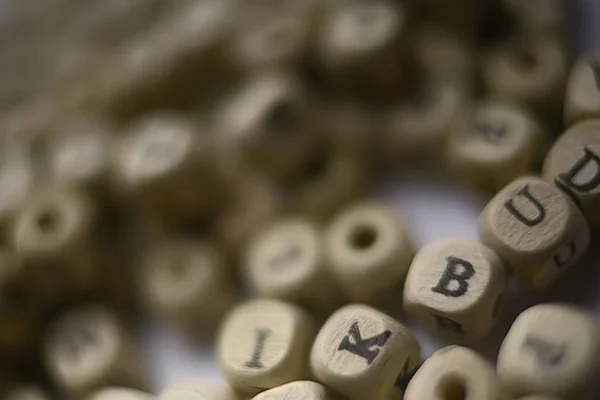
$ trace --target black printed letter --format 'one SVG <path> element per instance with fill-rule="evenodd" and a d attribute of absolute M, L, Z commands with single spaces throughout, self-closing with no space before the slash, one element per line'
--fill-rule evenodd
<path fill-rule="evenodd" d="M 264 347 L 265 342 L 267 338 L 271 332 L 269 329 L 258 329 L 254 332 L 256 332 L 257 338 L 251 360 L 245 363 L 245 366 L 249 368 L 255 368 L 259 369 L 264 367 L 263 363 L 260 361 Z"/>
<path fill-rule="evenodd" d="M 447 265 L 445 270 L 437 285 L 430 289 L 434 292 L 442 294 L 448 297 L 460 297 L 468 292 L 468 280 L 476 273 L 471 263 L 455 257 L 450 256 L 446 258 Z M 460 266 L 463 270 L 458 270 Z M 456 282 L 456 284 L 452 284 L 452 282 Z"/>
<path fill-rule="evenodd" d="M 565 351 L 565 346 L 561 344 L 557 345 L 539 338 L 531 337 L 527 337 L 523 345 L 525 347 L 531 348 L 536 354 L 539 363 L 547 367 L 553 367 L 559 365 L 563 358 Z"/>
<path fill-rule="evenodd" d="M 581 193 L 586 193 L 595 189 L 600 185 L 600 157 L 586 147 L 584 147 L 584 156 L 576 162 L 569 171 L 563 173 L 558 176 L 567 188 L 572 189 Z M 575 180 L 578 174 L 590 163 L 593 163 L 595 172 L 586 182 L 576 183 Z"/>
<path fill-rule="evenodd" d="M 479 135 L 489 142 L 497 143 L 503 139 L 505 135 L 507 130 L 507 126 L 505 122 L 501 122 L 497 124 L 492 123 L 494 122 L 483 120 L 476 120 L 474 124 L 474 131 Z"/>
<path fill-rule="evenodd" d="M 540 202 L 534 198 L 529 191 L 529 186 L 527 185 L 516 194 L 525 198 L 536 208 L 538 212 L 536 216 L 532 218 L 528 218 L 522 213 L 514 207 L 513 199 L 509 200 L 505 204 L 505 208 L 522 223 L 527 226 L 532 227 L 538 224 L 543 221 L 546 215 L 546 211 Z"/>
<path fill-rule="evenodd" d="M 569 262 L 575 255 L 577 250 L 574 241 L 570 241 L 566 246 L 562 248 L 554 255 L 553 259 L 556 266 L 560 268 Z"/>
<path fill-rule="evenodd" d="M 375 346 L 379 347 L 383 347 L 393 332 L 386 330 L 379 335 L 364 339 L 362 339 L 358 325 L 355 321 L 351 326 L 348 334 L 344 338 L 338 347 L 338 351 L 345 350 L 355 354 L 366 359 L 369 365 L 373 362 L 380 352 L 378 348 L 371 350 L 371 348 Z"/>

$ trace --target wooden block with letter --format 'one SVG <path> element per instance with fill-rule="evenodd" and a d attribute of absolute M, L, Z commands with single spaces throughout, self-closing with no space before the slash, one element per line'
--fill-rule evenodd
<path fill-rule="evenodd" d="M 315 382 L 309 381 L 295 381 L 261 393 L 253 398 L 252 400 L 278 400 L 282 399 L 291 400 L 332 400 L 332 398 L 325 387 Z"/>
<path fill-rule="evenodd" d="M 498 193 L 487 205 L 479 217 L 479 228 L 482 241 L 500 256 L 526 283 L 534 288 L 540 288 L 548 285 L 557 279 L 567 269 L 577 263 L 587 248 L 590 240 L 590 229 L 582 214 L 568 197 L 555 186 L 536 177 L 523 177 L 512 182 Z"/>

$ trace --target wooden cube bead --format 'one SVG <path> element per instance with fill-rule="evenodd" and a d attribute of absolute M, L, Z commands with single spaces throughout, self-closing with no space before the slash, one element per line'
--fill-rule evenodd
<path fill-rule="evenodd" d="M 353 1 L 338 2 L 324 18 L 321 34 L 317 40 L 316 51 L 319 64 L 326 74 L 329 86 L 336 92 L 342 95 L 358 96 L 362 98 L 366 96 L 375 100 L 381 100 L 396 96 L 403 83 L 403 79 L 406 74 L 402 58 L 406 26 L 405 10 L 397 3 L 385 0 L 370 1 L 357 0 Z"/>
<path fill-rule="evenodd" d="M 527 41 L 522 38 L 518 38 L 515 43 L 491 51 L 484 61 L 482 68 L 483 81 L 491 97 L 518 105 L 539 113 L 550 116 L 560 111 L 564 94 L 566 77 L 568 70 L 568 56 L 563 44 L 557 40 L 548 38 Z"/>
<path fill-rule="evenodd" d="M 393 397 L 400 398 L 405 387 L 405 380 L 420 362 L 420 346 L 411 332 L 401 324 L 390 317 L 372 308 L 362 305 L 349 305 L 338 310 L 330 316 L 317 335 L 311 353 L 311 366 L 314 375 L 318 381 L 342 394 L 351 400 L 385 400 Z"/>
<path fill-rule="evenodd" d="M 590 238 L 590 231 L 584 217 L 571 200 L 556 187 L 536 177 L 523 177 L 514 181 L 499 192 L 487 205 L 479 217 L 479 230 L 482 241 L 499 255 L 525 283 L 534 288 L 540 288 L 546 286 L 555 280 L 567 269 L 577 262 L 588 246 Z"/>
<path fill-rule="evenodd" d="M 451 173 L 484 191 L 494 193 L 518 177 L 531 171 L 536 165 L 541 156 L 541 149 L 546 139 L 545 133 L 535 119 L 527 112 L 506 103 L 488 101 L 474 107 L 463 116 L 452 128 L 446 147 L 445 161 Z"/>
<path fill-rule="evenodd" d="M 500 349 L 497 368 L 499 376 L 503 383 L 515 395 L 542 394 L 568 399 L 578 399 L 589 388 L 590 384 L 596 384 L 600 368 L 600 325 L 592 316 L 574 306 L 559 304 L 540 304 L 527 309 L 517 317 L 504 340 Z"/>
<path fill-rule="evenodd" d="M 488 333 L 496 321 L 506 287 L 506 281 L 504 265 L 496 254 L 483 244 L 469 240 L 449 238 L 436 241 L 425 246 L 416 255 L 409 269 L 404 288 L 404 307 L 411 314 L 440 330 L 470 337 L 481 338 Z"/>
<path fill-rule="evenodd" d="M 600 118 L 600 52 L 595 52 L 582 55 L 571 68 L 568 78 L 565 99 L 564 120 L 566 125 L 569 126 L 579 121 L 590 118 Z"/>
<path fill-rule="evenodd" d="M 251 291 L 260 297 L 274 298 L 301 304 L 307 306 L 325 306 L 332 303 L 335 292 L 332 288 L 332 280 L 326 265 L 322 243 L 322 231 L 319 226 L 307 219 L 290 217 L 278 221 L 262 231 L 249 243 L 245 256 L 244 271 Z"/>
<path fill-rule="evenodd" d="M 185 380 L 168 386 L 162 391 L 158 397 L 161 400 L 241 400 L 245 398 L 235 392 L 228 386 L 198 381 Z"/>
<path fill-rule="evenodd" d="M 546 156 L 542 171 L 544 179 L 555 184 L 566 193 L 582 210 L 588 222 L 592 228 L 600 227 L 600 119 L 589 119 L 574 125 L 561 135 L 553 145 Z"/>
<path fill-rule="evenodd" d="M 468 99 L 466 94 L 454 84 L 438 83 L 431 82 L 423 86 L 416 96 L 395 107 L 389 114 L 384 117 L 382 132 L 380 136 L 380 152 L 386 163 L 393 166 L 409 167 L 424 166 L 434 169 L 441 167 L 440 163 L 450 131 L 455 121 L 464 111 L 467 106 Z"/>
<path fill-rule="evenodd" d="M 232 387 L 241 393 L 248 395 L 255 395 L 265 390 L 296 380 L 308 377 L 308 355 L 315 332 L 314 321 L 306 312 L 296 306 L 275 300 L 260 299 L 245 302 L 239 305 L 226 317 L 219 334 L 217 346 L 217 356 L 221 370 Z"/>
<path fill-rule="evenodd" d="M 449 346 L 439 350 L 427 359 L 417 371 L 409 383 L 405 393 L 404 400 L 445 400 L 464 399 L 507 400 L 508 398 L 496 377 L 493 367 L 482 357 L 475 352 L 465 347 L 455 346 Z"/>
<path fill-rule="evenodd" d="M 414 246 L 405 222 L 395 211 L 383 205 L 372 202 L 365 202 L 353 206 L 339 213 L 331 222 L 325 233 L 325 255 L 334 277 L 344 294 L 354 301 L 372 300 L 376 295 L 391 289 L 404 280 L 415 252 Z"/>
<path fill-rule="evenodd" d="M 216 324 L 220 319 L 237 301 L 237 294 L 226 267 L 226 262 L 215 246 L 197 241 L 187 240 L 170 240 L 153 247 L 146 256 L 140 271 L 140 283 L 144 303 L 151 312 L 167 319 L 186 330 L 195 334 L 200 329 Z"/>
<path fill-rule="evenodd" d="M 213 121 L 222 169 L 227 173 L 235 175 L 249 167 L 275 178 L 286 177 L 296 172 L 314 152 L 317 139 L 316 117 L 310 95 L 297 76 L 287 71 L 270 71 L 261 73 L 250 78 L 238 91 L 228 98 L 218 107 Z"/>
<path fill-rule="evenodd" d="M 10 236 L 10 243 L 16 251 L 25 261 L 32 278 L 44 295 L 54 300 L 67 296 L 78 296 L 84 294 L 93 286 L 96 273 L 93 252 L 93 242 L 96 211 L 88 197 L 77 191 L 59 187 L 40 188 L 28 198 L 12 224 Z"/>
<path fill-rule="evenodd" d="M 127 128 L 117 146 L 114 163 L 116 189 L 133 200 L 147 212 L 157 218 L 162 222 L 170 225 L 196 217 L 213 208 L 220 194 L 210 140 L 203 128 L 195 126 L 191 121 L 181 116 L 172 114 L 151 114 L 138 120 Z"/>
<path fill-rule="evenodd" d="M 72 396 L 82 396 L 99 387 L 109 385 L 115 385 L 136 388 L 144 386 L 145 381 L 137 349 L 125 330 L 115 316 L 105 309 L 97 307 L 89 307 L 73 311 L 65 315 L 55 322 L 51 327 L 45 340 L 43 348 L 44 363 L 54 382 L 61 390 Z"/>
<path fill-rule="evenodd" d="M 332 400 L 332 398 L 325 387 L 316 382 L 308 381 L 295 381 L 263 392 L 254 397 L 252 400 L 278 400 L 282 399 L 291 400 Z"/>
<path fill-rule="evenodd" d="M 124 387 L 118 387 L 114 386 L 112 387 L 105 387 L 92 392 L 84 399 L 89 400 L 153 400 L 157 398 L 153 394 L 138 390 Z"/>

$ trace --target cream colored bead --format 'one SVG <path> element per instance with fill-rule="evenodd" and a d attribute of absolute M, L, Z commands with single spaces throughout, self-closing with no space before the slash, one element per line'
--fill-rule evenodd
<path fill-rule="evenodd" d="M 458 335 L 481 338 L 487 334 L 495 323 L 506 290 L 506 280 L 504 266 L 496 254 L 484 245 L 470 240 L 452 238 L 439 240 L 425 246 L 416 255 L 409 269 L 404 288 L 404 308 L 411 314 L 438 329 Z"/>
<path fill-rule="evenodd" d="M 410 331 L 401 324 L 390 317 L 372 308 L 362 305 L 350 305 L 337 310 L 326 322 L 318 333 L 311 352 L 311 365 L 313 373 L 318 381 L 342 394 L 351 400 L 385 400 L 393 397 L 400 398 L 405 387 L 405 381 L 410 374 L 420 364 L 420 346 Z"/>
<path fill-rule="evenodd" d="M 142 387 L 145 382 L 136 346 L 113 314 L 101 308 L 89 307 L 70 312 L 55 322 L 49 331 L 44 343 L 43 350 L 44 363 L 54 382 L 62 390 L 70 395 L 79 397 L 87 394 L 92 390 L 99 387 L 109 385 L 123 385 L 129 387 Z"/>
<path fill-rule="evenodd" d="M 542 156 L 541 152 L 546 139 L 545 132 L 531 115 L 520 109 L 506 103 L 488 101 L 472 108 L 453 126 L 446 147 L 445 161 L 452 174 L 484 191 L 495 193 L 514 179 L 527 173 L 533 169 Z"/>
<path fill-rule="evenodd" d="M 99 389 L 95 391 L 88 395 L 85 399 L 88 400 L 153 400 L 157 398 L 152 394 L 138 390 L 122 387 L 118 387 L 107 387 Z"/>
<path fill-rule="evenodd" d="M 453 84 L 429 82 L 416 97 L 396 107 L 383 121 L 383 132 L 381 136 L 380 151 L 386 162 L 394 167 L 399 165 L 404 167 L 425 166 L 433 169 L 440 168 L 440 164 L 450 131 L 455 121 L 467 106 L 468 99 L 466 94 Z"/>
<path fill-rule="evenodd" d="M 315 110 L 311 97 L 297 76 L 287 71 L 269 71 L 253 76 L 235 93 L 218 106 L 213 122 L 217 140 L 221 167 L 226 173 L 234 176 L 249 167 L 275 177 L 286 177 L 296 172 L 314 152 L 318 133 Z"/>
<path fill-rule="evenodd" d="M 517 399 L 520 400 L 560 400 L 555 397 L 551 397 L 544 395 L 533 395 L 531 396 L 521 397 Z"/>
<path fill-rule="evenodd" d="M 493 400 L 509 400 L 497 379 L 493 367 L 482 357 L 475 352 L 467 348 L 458 346 L 448 346 L 437 351 L 424 362 L 409 383 L 403 400 L 455 400 L 462 399 Z"/>
<path fill-rule="evenodd" d="M 145 261 L 141 267 L 139 279 L 144 302 L 150 311 L 169 320 L 194 334 L 199 330 L 215 324 L 237 301 L 237 296 L 222 256 L 214 246 L 192 240 L 172 240 L 153 247 L 146 255 Z"/>
<path fill-rule="evenodd" d="M 265 390 L 296 380 L 308 378 L 308 355 L 315 332 L 315 327 L 311 317 L 300 308 L 280 301 L 263 299 L 247 301 L 239 305 L 227 316 L 219 334 L 217 349 L 217 357 L 222 371 L 231 386 L 236 390 L 247 395 L 254 395 Z"/>
<path fill-rule="evenodd" d="M 375 296 L 396 286 L 405 278 L 415 252 L 414 246 L 405 222 L 397 212 L 381 204 L 367 202 L 355 205 L 341 212 L 332 220 L 325 234 L 325 253 L 334 278 L 345 294 L 354 301 L 372 300 Z"/>
<path fill-rule="evenodd" d="M 297 217 L 280 220 L 262 231 L 250 242 L 246 253 L 244 269 L 249 285 L 253 293 L 261 297 L 275 298 L 309 306 L 326 305 L 332 301 L 335 292 L 332 288 L 332 282 L 330 274 L 326 267 L 325 257 L 323 253 L 321 228 L 309 220 Z"/>
<path fill-rule="evenodd" d="M 515 43 L 491 52 L 484 61 L 482 71 L 484 84 L 492 98 L 501 100 L 525 107 L 530 110 L 554 116 L 560 109 L 564 95 L 566 77 L 568 72 L 568 60 L 567 53 L 562 43 L 552 38 L 537 39 L 527 42 L 522 38 L 518 38 Z"/>
<path fill-rule="evenodd" d="M 325 387 L 315 382 L 309 381 L 295 381 L 266 391 L 254 397 L 252 400 L 279 400 L 283 399 L 290 400 L 331 400 L 332 398 Z"/>
<path fill-rule="evenodd" d="M 600 325 L 590 315 L 574 306 L 559 304 L 540 304 L 527 309 L 517 317 L 500 348 L 497 368 L 499 376 L 505 386 L 516 395 L 535 394 L 543 394 L 568 399 L 578 399 L 589 386 L 597 383 L 597 378 L 600 371 Z"/>
<path fill-rule="evenodd" d="M 162 391 L 158 397 L 161 400 L 243 400 L 242 396 L 237 394 L 230 388 L 224 385 L 215 384 L 206 382 L 186 380 L 178 382 L 169 386 Z"/>
<path fill-rule="evenodd" d="M 569 195 L 582 210 L 588 222 L 592 228 L 600 227 L 600 119 L 590 119 L 576 124 L 563 133 L 553 145 L 546 156 L 543 168 L 543 176 L 548 182 L 552 182 Z"/>
<path fill-rule="evenodd" d="M 564 119 L 567 127 L 579 121 L 590 118 L 600 118 L 600 52 L 594 52 L 583 55 L 579 58 L 572 67 L 568 77 L 565 101 Z"/>
<path fill-rule="evenodd" d="M 5 236 L 14 217 L 15 218 L 26 199 L 34 189 L 35 181 L 34 167 L 28 158 L 21 154 L 4 154 L 0 156 L 0 233 Z"/>
<path fill-rule="evenodd" d="M 556 187 L 536 177 L 524 177 L 516 180 L 500 191 L 488 204 L 480 215 L 479 228 L 482 241 L 499 255 L 526 283 L 534 288 L 541 288 L 553 282 L 566 270 L 577 262 L 588 246 L 590 238 L 589 228 L 582 214 L 570 200 Z"/>

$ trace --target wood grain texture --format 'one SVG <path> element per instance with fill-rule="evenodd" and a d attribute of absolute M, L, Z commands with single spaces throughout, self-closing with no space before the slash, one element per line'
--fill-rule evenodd
<path fill-rule="evenodd" d="M 339 212 L 326 229 L 324 241 L 326 258 L 334 278 L 346 296 L 353 301 L 367 301 L 399 284 L 406 276 L 415 251 L 413 242 L 404 219 L 393 210 L 381 204 L 371 201 L 356 204 Z"/>
<path fill-rule="evenodd" d="M 184 380 L 186 381 L 179 381 L 166 387 L 159 395 L 157 399 L 164 400 L 243 400 L 245 398 L 235 392 L 227 386 L 221 384 L 217 384 L 200 381 Z"/>
<path fill-rule="evenodd" d="M 401 396 L 404 389 L 404 381 L 420 362 L 420 347 L 412 333 L 401 324 L 390 317 L 370 307 L 362 305 L 350 305 L 339 309 L 327 320 L 319 332 L 313 346 L 311 353 L 311 367 L 316 380 L 342 394 L 351 400 L 382 400 Z"/>
<path fill-rule="evenodd" d="M 404 306 L 406 310 L 438 331 L 474 338 L 482 338 L 489 332 L 495 323 L 506 291 L 506 280 L 504 266 L 500 259 L 491 249 L 480 243 L 464 239 L 448 238 L 433 242 L 420 249 L 410 266 L 404 287 Z"/>
<path fill-rule="evenodd" d="M 536 177 L 524 177 L 516 180 L 500 191 L 487 205 L 480 216 L 479 229 L 482 241 L 499 255 L 525 283 L 534 288 L 542 288 L 557 280 L 564 271 L 576 264 L 588 246 L 590 238 L 589 227 L 584 217 L 571 200 L 556 187 Z"/>
<path fill-rule="evenodd" d="M 308 378 L 308 355 L 316 328 L 311 317 L 300 308 L 277 300 L 257 299 L 239 304 L 226 318 L 221 328 L 217 343 L 217 357 L 222 371 L 230 385 L 236 390 L 247 395 L 255 395 L 265 390 L 293 381 Z"/>
<path fill-rule="evenodd" d="M 600 118 L 600 52 L 596 51 L 591 51 L 580 56 L 571 68 L 568 78 L 565 98 L 564 115 L 565 125 L 570 126 L 579 121 L 591 118 Z"/>
<path fill-rule="evenodd" d="M 477 188 L 487 192 L 495 193 L 511 181 L 533 169 L 542 155 L 541 150 L 547 138 L 546 133 L 531 114 L 508 103 L 488 100 L 469 109 L 459 118 L 452 128 L 446 145 L 445 162 L 450 173 L 461 181 L 465 181 Z"/>
<path fill-rule="evenodd" d="M 288 400 L 332 400 L 332 398 L 325 387 L 315 382 L 309 381 L 295 381 L 266 391 L 254 397 L 252 400 L 279 400 L 283 399 Z"/>
<path fill-rule="evenodd" d="M 80 397 L 90 393 L 95 388 L 114 385 L 138 388 L 145 386 L 144 372 L 136 345 L 115 316 L 105 309 L 97 307 L 89 307 L 74 310 L 55 321 L 49 330 L 43 344 L 43 361 L 54 383 L 64 392 L 72 396 Z"/>
<path fill-rule="evenodd" d="M 556 185 L 571 197 L 581 209 L 592 229 L 600 227 L 600 119 L 589 119 L 576 124 L 567 129 L 557 140 L 546 155 L 542 172 L 544 179 Z"/>
<path fill-rule="evenodd" d="M 504 340 L 500 349 L 497 368 L 499 376 L 505 386 L 515 394 L 520 395 L 540 393 L 561 398 L 580 398 L 590 385 L 596 384 L 600 366 L 599 358 L 600 350 L 600 326 L 593 316 L 572 305 L 547 303 L 530 307 L 518 316 Z"/>
<path fill-rule="evenodd" d="M 508 396 L 504 391 L 496 377 L 493 367 L 481 356 L 468 348 L 457 346 L 449 346 L 441 349 L 436 352 L 426 360 L 416 373 L 410 382 L 405 393 L 404 400 L 447 400 L 462 399 L 509 400 Z"/>

